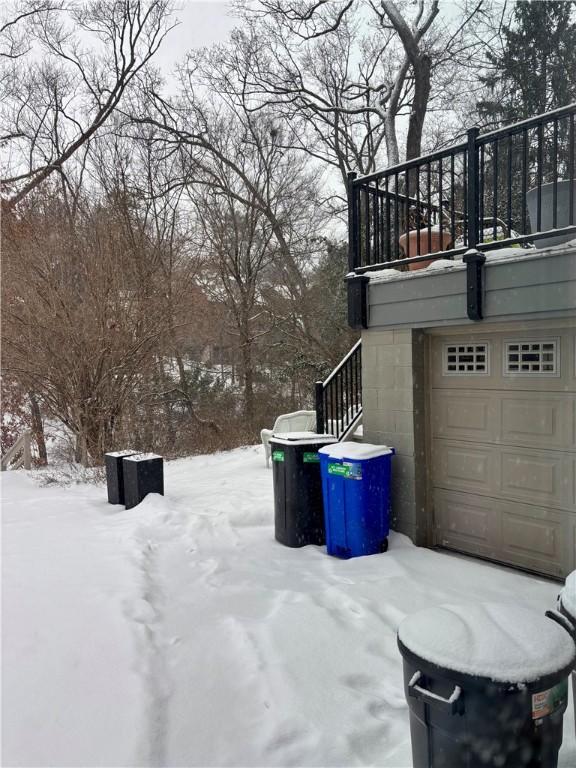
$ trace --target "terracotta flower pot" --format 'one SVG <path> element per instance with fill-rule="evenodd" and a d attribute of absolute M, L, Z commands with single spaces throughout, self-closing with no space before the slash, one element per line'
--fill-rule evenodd
<path fill-rule="evenodd" d="M 449 233 L 445 231 L 441 232 L 437 227 L 433 227 L 430 231 L 426 227 L 419 230 L 411 230 L 408 234 L 401 235 L 399 239 L 399 244 L 406 257 L 440 252 L 448 249 L 451 244 L 451 238 Z M 410 271 L 426 268 L 431 264 L 433 260 L 427 260 L 407 265 Z M 418 231 L 420 232 L 420 247 L 418 250 Z"/>

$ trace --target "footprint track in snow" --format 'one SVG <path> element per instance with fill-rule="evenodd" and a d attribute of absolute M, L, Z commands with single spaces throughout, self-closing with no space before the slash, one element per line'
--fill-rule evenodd
<path fill-rule="evenodd" d="M 391 709 L 395 710 L 407 708 L 403 687 L 395 685 L 387 680 L 380 679 L 361 673 L 351 675 L 347 675 L 341 678 L 341 682 L 348 688 L 370 699 L 365 708 L 368 713 L 376 719 L 384 721 L 388 719 L 385 711 Z"/>
<path fill-rule="evenodd" d="M 327 612 L 340 627 L 349 628 L 351 624 L 357 626 L 364 626 L 368 613 L 362 604 L 350 597 L 344 591 L 330 587 L 320 593 L 313 594 L 312 599 L 313 603 Z"/>
<path fill-rule="evenodd" d="M 307 727 L 288 722 L 279 727 L 276 733 L 268 742 L 264 750 L 264 754 L 273 759 L 276 764 L 284 766 L 300 766 L 304 764 L 306 758 L 317 745 L 317 740 Z"/>
<path fill-rule="evenodd" d="M 360 764 L 379 764 L 381 760 L 383 748 L 390 731 L 389 724 L 382 723 L 372 727 L 358 730 L 351 733 L 347 738 L 348 743 L 352 752 L 359 760 Z"/>

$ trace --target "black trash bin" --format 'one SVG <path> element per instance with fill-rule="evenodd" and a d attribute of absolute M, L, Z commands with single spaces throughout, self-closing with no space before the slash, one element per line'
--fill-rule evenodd
<path fill-rule="evenodd" d="M 275 517 L 275 538 L 281 543 L 290 547 L 300 547 L 311 544 L 321 545 L 325 543 L 325 530 L 320 463 L 318 448 L 337 441 L 333 435 L 322 435 L 309 432 L 293 432 L 274 436 L 270 439 L 273 474 Z"/>
<path fill-rule="evenodd" d="M 126 510 L 136 506 L 150 493 L 164 494 L 163 471 L 163 457 L 152 453 L 140 453 L 123 458 L 124 493 Z"/>
<path fill-rule="evenodd" d="M 116 452 L 109 452 L 105 454 L 105 461 L 107 484 L 108 503 L 112 504 L 125 504 L 124 491 L 123 464 L 123 458 L 137 454 L 138 452 L 130 449 Z"/>
<path fill-rule="evenodd" d="M 575 648 L 569 634 L 556 623 L 527 608 L 511 604 L 468 604 L 434 607 L 411 615 L 401 623 L 398 632 L 398 645 L 403 658 L 405 692 L 409 706 L 414 768 L 556 768 L 562 739 L 563 716 L 567 705 L 568 678 L 574 662 Z"/>

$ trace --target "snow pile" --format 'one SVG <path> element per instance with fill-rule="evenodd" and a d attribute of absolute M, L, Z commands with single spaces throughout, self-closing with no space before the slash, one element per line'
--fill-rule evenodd
<path fill-rule="evenodd" d="M 465 674 L 487 678 L 503 683 L 528 683 L 546 675 L 555 673 L 573 664 L 576 653 L 573 640 L 567 632 L 555 622 L 538 612 L 521 605 L 506 603 L 463 603 L 429 608 L 409 617 L 400 625 L 398 635 L 404 646 L 421 658 L 434 664 Z"/>
<path fill-rule="evenodd" d="M 375 766 L 407 768 L 411 765 L 410 732 L 396 632 L 404 617 L 435 604 L 506 600 L 543 612 L 555 606 L 558 585 L 475 561 L 414 547 L 404 536 L 392 534 L 387 554 L 344 561 L 326 556 L 324 547 L 287 548 L 274 541 L 272 472 L 266 469 L 261 447 L 165 463 L 165 496 L 150 495 L 133 510 L 107 504 L 104 486 L 39 487 L 21 471 L 3 473 L 3 764 L 13 766 Z M 559 766 L 576 765 L 576 747 L 569 709 Z"/>
<path fill-rule="evenodd" d="M 135 462 L 147 461 L 155 459 L 163 458 L 159 455 L 154 453 L 147 452 L 149 453 L 141 453 L 129 455 L 126 456 L 125 460 Z"/>

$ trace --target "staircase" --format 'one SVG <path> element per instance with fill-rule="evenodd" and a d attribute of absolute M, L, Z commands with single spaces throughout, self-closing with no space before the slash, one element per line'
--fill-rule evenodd
<path fill-rule="evenodd" d="M 325 380 L 317 382 L 315 386 L 316 416 L 317 421 L 316 430 L 318 434 L 333 434 L 339 441 L 354 439 L 354 434 L 360 425 L 362 417 L 361 354 L 361 340 L 358 341 Z"/>
<path fill-rule="evenodd" d="M 20 435 L 15 442 L 1 458 L 0 467 L 2 471 L 9 469 L 18 469 L 23 467 L 28 470 L 31 469 L 32 463 L 31 445 L 32 431 L 26 431 Z"/>

